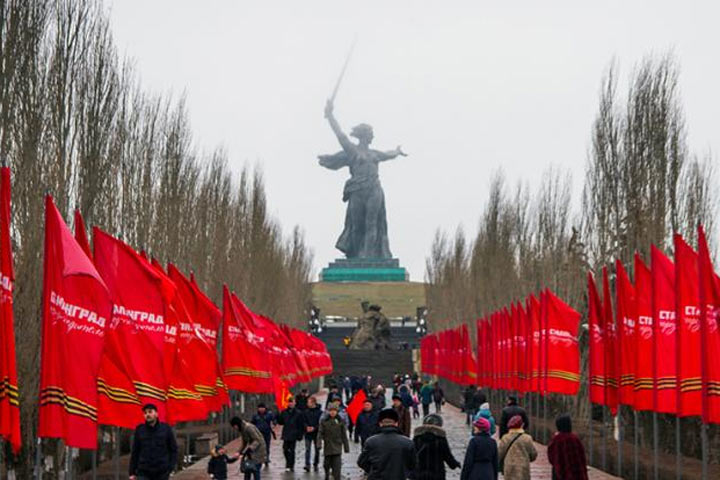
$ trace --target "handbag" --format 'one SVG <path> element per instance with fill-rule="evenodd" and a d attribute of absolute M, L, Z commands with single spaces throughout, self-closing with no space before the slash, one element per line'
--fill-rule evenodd
<path fill-rule="evenodd" d="M 241 461 L 240 468 L 241 473 L 252 473 L 256 471 L 258 467 L 258 463 L 253 460 L 250 453 L 246 453 L 243 457 L 243 460 Z"/>
<path fill-rule="evenodd" d="M 517 439 L 521 436 L 522 436 L 522 433 L 519 433 L 513 438 L 505 452 L 505 455 L 499 460 L 498 465 L 498 469 L 500 473 L 504 473 L 504 461 L 510 451 L 511 448 Z"/>

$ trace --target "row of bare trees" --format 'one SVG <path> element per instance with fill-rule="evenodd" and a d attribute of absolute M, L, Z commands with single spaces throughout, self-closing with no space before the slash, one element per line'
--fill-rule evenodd
<path fill-rule="evenodd" d="M 171 261 L 187 272 L 192 271 L 202 287 L 219 305 L 223 282 L 227 284 L 253 308 L 282 322 L 296 323 L 305 318 L 310 299 L 311 254 L 297 228 L 286 238 L 277 222 L 269 215 L 262 175 L 256 171 L 232 172 L 222 148 L 203 154 L 194 141 L 183 99 L 148 93 L 140 83 L 130 61 L 119 56 L 111 34 L 106 7 L 98 0 L 0 0 L 0 156 L 12 167 L 14 188 L 12 226 L 16 267 L 15 312 L 23 426 L 25 445 L 33 445 L 37 411 L 43 235 L 43 193 L 51 193 L 67 219 L 75 207 L 80 208 L 89 224 L 96 225 L 164 262 Z"/>
<path fill-rule="evenodd" d="M 512 188 L 500 172 L 490 180 L 490 192 L 479 222 L 478 232 L 470 240 L 461 229 L 452 237 L 438 231 L 427 261 L 427 297 L 432 325 L 438 330 L 477 318 L 543 287 L 550 287 L 586 317 L 586 271 L 607 265 L 614 273 L 614 260 L 619 257 L 632 271 L 632 256 L 637 250 L 648 260 L 651 243 L 672 254 L 672 234 L 677 231 L 694 243 L 697 223 L 703 223 L 711 237 L 715 229 L 718 184 L 710 155 L 699 158 L 688 151 L 686 127 L 678 87 L 679 68 L 672 54 L 644 59 L 632 70 L 625 96 L 621 96 L 617 87 L 618 68 L 613 63 L 602 80 L 597 114 L 591 129 L 591 147 L 587 159 L 580 211 L 574 213 L 570 175 L 552 167 L 545 171 L 537 191 L 531 191 L 522 181 Z M 683 429 L 683 450 L 690 455 L 700 454 L 698 429 Z M 575 416 L 587 418 L 587 398 L 584 393 L 575 399 L 563 401 L 561 408 L 570 408 Z M 672 446 L 674 419 L 666 418 L 663 422 Z M 581 347 L 585 366 L 587 338 L 586 329 L 581 329 Z M 646 422 L 642 441 L 649 443 L 651 430 Z M 720 442 L 717 434 L 712 442 Z"/>

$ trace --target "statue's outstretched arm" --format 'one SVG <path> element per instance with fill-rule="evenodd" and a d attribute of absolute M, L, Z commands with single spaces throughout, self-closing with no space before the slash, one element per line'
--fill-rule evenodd
<path fill-rule="evenodd" d="M 325 116 L 327 119 L 340 144 L 345 151 L 349 152 L 353 150 L 355 146 L 350 140 L 347 135 L 343 132 L 338 122 L 334 116 L 333 111 L 334 106 L 332 100 L 328 100 L 325 107 Z"/>
<path fill-rule="evenodd" d="M 385 161 L 393 159 L 399 156 L 408 156 L 402 149 L 400 145 L 396 149 L 383 152 L 379 152 L 380 156 L 379 157 L 379 161 Z"/>

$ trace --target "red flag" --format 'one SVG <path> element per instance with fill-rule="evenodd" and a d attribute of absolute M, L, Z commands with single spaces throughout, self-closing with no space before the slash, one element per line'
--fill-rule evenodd
<path fill-rule="evenodd" d="M 709 423 L 720 424 L 720 361 L 720 330 L 718 326 L 720 319 L 720 280 L 713 271 L 713 267 L 703 227 L 698 227 L 699 279 L 700 286 L 699 293 L 701 309 L 701 336 L 702 340 L 700 354 L 703 361 L 701 365 L 702 375 L 702 397 L 703 423 Z"/>
<path fill-rule="evenodd" d="M 540 380 L 541 376 L 540 374 L 541 328 L 540 320 L 541 316 L 541 306 L 539 300 L 533 295 L 529 295 L 528 300 L 529 325 L 530 331 L 529 335 L 530 341 L 529 347 L 530 379 L 530 392 L 541 392 Z"/>
<path fill-rule="evenodd" d="M 39 437 L 62 438 L 69 447 L 97 449 L 97 378 L 102 352 L 106 324 L 111 314 L 111 304 L 107 288 L 89 258 L 75 239 L 48 194 L 46 198 L 42 345 L 40 379 Z"/>
<path fill-rule="evenodd" d="M 547 290 L 545 295 L 546 305 L 545 311 L 546 349 L 547 368 L 546 373 L 545 390 L 550 393 L 573 395 L 577 394 L 579 385 L 580 374 L 579 367 L 578 328 L 581 315 L 557 297 L 551 291 Z"/>
<path fill-rule="evenodd" d="M 614 321 L 611 296 L 610 291 L 607 267 L 603 267 L 603 319 L 605 338 L 605 359 L 606 381 L 606 404 L 611 410 L 612 415 L 616 415 L 618 402 L 618 396 L 617 392 L 619 384 L 617 370 L 618 364 L 615 350 L 617 346 L 617 331 Z"/>
<path fill-rule="evenodd" d="M 242 302 L 235 302 L 228 289 L 223 287 L 223 334 L 222 367 L 228 388 L 250 393 L 275 393 L 275 387 L 272 376 L 272 363 L 261 342 L 263 339 L 254 335 L 249 325 L 248 311 Z"/>
<path fill-rule="evenodd" d="M 181 300 L 187 316 L 187 322 L 181 322 L 180 345 L 182 349 L 181 361 L 186 364 L 184 368 L 189 374 L 193 382 L 193 389 L 201 394 L 209 411 L 220 411 L 223 405 L 227 404 L 228 399 L 221 373 L 216 348 L 217 330 L 222 314 L 220 310 L 200 291 L 198 287 L 183 275 L 174 265 L 170 264 L 168 268 L 169 277 L 175 284 L 178 296 Z"/>
<path fill-rule="evenodd" d="M 596 285 L 592 275 L 589 271 L 588 276 L 588 302 L 589 352 L 588 357 L 589 373 L 588 377 L 590 397 L 590 402 L 600 405 L 606 405 L 606 396 L 607 378 L 605 360 L 605 345 L 606 341 L 602 318 L 603 312 Z"/>
<path fill-rule="evenodd" d="M 675 280 L 677 331 L 677 376 L 679 384 L 677 391 L 677 416 L 700 416 L 702 412 L 701 357 L 699 288 L 698 257 L 695 251 L 684 241 L 679 234 L 674 235 L 676 273 Z"/>
<path fill-rule="evenodd" d="M 14 452 L 18 453 L 21 447 L 19 397 L 17 377 L 13 307 L 14 271 L 12 257 L 12 245 L 10 231 L 11 184 L 10 171 L 8 167 L 1 167 L 0 172 L 0 321 L 0 333 L 2 340 L 0 356 L 0 378 L 2 382 L 0 389 L 0 434 L 9 441 Z"/>
<path fill-rule="evenodd" d="M 633 396 L 635 377 L 635 353 L 636 349 L 635 332 L 637 317 L 635 290 L 621 261 L 617 259 L 616 264 L 617 279 L 616 284 L 616 296 L 617 314 L 616 321 L 618 328 L 618 345 L 617 350 L 620 381 L 619 400 L 622 405 L 632 406 L 634 401 Z"/>
<path fill-rule="evenodd" d="M 161 419 L 165 420 L 165 403 L 168 384 L 165 365 L 166 307 L 166 295 L 163 291 L 163 280 L 147 261 L 126 244 L 110 236 L 96 227 L 94 231 L 94 254 L 97 269 L 108 287 L 113 304 L 113 312 L 109 327 L 106 331 L 105 356 L 131 379 L 141 402 L 155 403 Z M 101 378 L 108 389 L 119 388 L 126 390 L 120 386 L 111 384 L 101 365 Z M 139 408 L 134 418 L 137 424 L 142 418 Z M 134 419 L 126 419 L 123 427 Z"/>
<path fill-rule="evenodd" d="M 633 406 L 636 411 L 650 411 L 654 409 L 654 380 L 655 376 L 653 354 L 654 329 L 653 325 L 652 300 L 652 290 L 651 271 L 642 260 L 638 254 L 635 254 L 635 282 L 637 317 L 638 321 L 635 333 L 635 376 Z"/>
<path fill-rule="evenodd" d="M 363 409 L 364 403 L 367 397 L 364 390 L 361 389 L 355 394 L 350 402 L 347 406 L 346 412 L 355 425 L 358 416 Z"/>
<path fill-rule="evenodd" d="M 652 299 L 654 323 L 654 352 L 656 381 L 655 386 L 655 411 L 662 413 L 673 413 L 677 412 L 676 339 L 677 331 L 675 307 L 675 268 L 671 261 L 657 248 L 653 245 L 651 249 Z"/>
<path fill-rule="evenodd" d="M 74 225 L 75 233 L 75 239 L 80 247 L 84 252 L 88 258 L 93 259 L 90 246 L 87 235 L 86 227 L 83 218 L 79 209 L 76 209 L 74 214 L 75 226 Z"/>

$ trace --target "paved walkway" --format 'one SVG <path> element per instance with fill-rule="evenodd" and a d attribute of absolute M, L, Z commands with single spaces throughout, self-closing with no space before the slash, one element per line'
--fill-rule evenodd
<path fill-rule="evenodd" d="M 295 472 L 284 472 L 284 460 L 280 440 L 274 440 L 271 446 L 271 463 L 269 468 L 262 470 L 261 476 L 263 480 L 323 480 L 322 461 L 319 472 L 306 473 L 303 469 L 304 461 L 304 445 L 298 444 L 297 455 L 297 461 Z M 463 413 L 456 408 L 448 404 L 443 407 L 444 426 L 447 432 L 451 449 L 458 461 L 462 463 L 469 438 L 470 431 L 464 422 L 465 418 Z M 360 452 L 360 446 L 351 442 L 350 454 L 343 456 L 343 477 L 352 480 L 363 479 L 363 472 L 356 464 L 357 458 Z M 536 444 L 538 459 L 532 464 L 531 471 L 532 479 L 542 480 L 551 479 L 551 470 L 547 458 L 545 445 Z M 208 459 L 204 459 L 183 472 L 172 477 L 177 480 L 197 480 L 209 478 L 205 473 Z M 590 468 L 590 480 L 607 480 L 619 478 Z M 229 465 L 229 479 L 244 478 L 238 471 L 238 463 Z M 447 480 L 460 479 L 460 469 L 448 470 Z M 227 446 L 230 453 L 236 449 L 237 442 L 232 442 Z M 413 428 L 421 424 L 421 419 L 413 419 Z M 324 395 L 318 395 L 319 400 L 324 404 Z M 279 439 L 280 427 L 277 431 Z"/>

